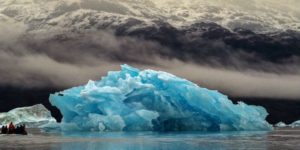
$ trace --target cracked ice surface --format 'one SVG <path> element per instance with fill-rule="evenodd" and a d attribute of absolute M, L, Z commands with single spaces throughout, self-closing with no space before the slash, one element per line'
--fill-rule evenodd
<path fill-rule="evenodd" d="M 50 111 L 45 108 L 42 104 L 38 104 L 33 106 L 27 107 L 16 108 L 7 112 L 3 113 L 0 113 L 0 121 L 1 125 L 6 125 L 10 123 L 11 122 L 18 125 L 21 124 L 26 124 L 27 127 L 33 128 L 42 126 L 46 124 L 52 123 L 56 123 L 56 122 L 55 118 L 52 117 Z"/>
<path fill-rule="evenodd" d="M 72 88 L 61 92 L 50 95 L 50 102 L 60 110 L 63 116 L 62 122 L 59 126 L 63 130 L 103 131 L 241 131 L 245 130 L 249 131 L 256 130 L 271 130 L 272 127 L 265 119 L 268 114 L 263 107 L 247 105 L 241 102 L 234 104 L 224 95 L 216 91 L 205 89 L 185 79 L 180 78 L 168 73 L 160 71 L 148 70 L 141 71 L 128 65 L 121 65 L 121 71 L 110 71 L 107 76 L 98 81 L 89 81 L 86 85 Z"/>

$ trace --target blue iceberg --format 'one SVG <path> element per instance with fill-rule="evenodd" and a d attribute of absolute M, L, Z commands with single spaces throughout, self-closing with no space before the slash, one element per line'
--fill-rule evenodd
<path fill-rule="evenodd" d="M 242 102 L 234 104 L 224 95 L 216 91 L 205 89 L 185 79 L 180 78 L 168 73 L 160 71 L 148 70 L 141 71 L 128 65 L 121 65 L 121 71 L 111 71 L 99 81 L 90 81 L 84 86 L 75 87 L 67 90 L 50 95 L 50 102 L 60 110 L 63 116 L 62 122 L 59 125 L 62 130 L 103 131 L 252 131 L 271 130 L 272 127 L 265 119 L 268 114 L 264 108 L 259 106 L 249 106 Z"/>

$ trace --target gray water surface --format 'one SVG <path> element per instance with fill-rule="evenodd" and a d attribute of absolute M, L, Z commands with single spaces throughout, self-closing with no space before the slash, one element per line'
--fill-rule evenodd
<path fill-rule="evenodd" d="M 0 150 L 33 150 L 37 149 L 42 150 L 116 150 L 233 150 L 243 150 L 247 149 L 254 150 L 300 150 L 300 128 L 281 128 L 283 129 L 278 129 L 268 132 L 232 132 L 212 133 L 194 132 L 172 133 L 142 132 L 131 132 L 127 133 L 123 132 L 108 132 L 104 133 L 94 132 L 74 132 L 52 133 L 44 133 L 37 129 L 29 129 L 30 135 L 26 136 L 12 135 L 4 135 L 0 136 Z"/>

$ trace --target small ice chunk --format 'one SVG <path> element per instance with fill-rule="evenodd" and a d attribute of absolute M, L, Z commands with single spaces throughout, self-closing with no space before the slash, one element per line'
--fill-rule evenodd
<path fill-rule="evenodd" d="M 36 105 L 29 107 L 16 108 L 6 113 L 0 113 L 0 122 L 2 125 L 6 125 L 12 122 L 17 125 L 20 124 L 24 124 L 28 127 L 38 127 L 42 125 L 47 124 L 51 122 L 56 122 L 56 119 L 52 117 L 50 111 L 45 108 L 42 104 L 37 104 L 39 105 Z"/>
<path fill-rule="evenodd" d="M 294 128 L 295 127 L 300 127 L 300 120 L 296 121 L 289 125 L 290 126 Z"/>
<path fill-rule="evenodd" d="M 279 122 L 273 126 L 277 127 L 282 128 L 284 127 L 288 127 L 286 126 L 288 125 L 283 122 Z"/>

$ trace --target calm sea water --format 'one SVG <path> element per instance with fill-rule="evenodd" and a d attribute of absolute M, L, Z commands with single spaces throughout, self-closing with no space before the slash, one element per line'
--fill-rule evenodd
<path fill-rule="evenodd" d="M 42 150 L 115 150 L 233 150 L 243 150 L 247 149 L 254 150 L 287 150 L 291 149 L 300 150 L 300 129 L 285 128 L 283 129 L 279 129 L 269 132 L 233 132 L 211 133 L 195 132 L 173 133 L 140 132 L 132 132 L 128 133 L 120 132 L 107 133 L 89 132 L 49 133 L 45 133 L 41 132 L 37 129 L 32 129 L 28 132 L 32 133 L 27 136 L 22 136 L 12 135 L 8 136 L 4 135 L 0 136 L 0 150 L 33 150 L 37 149 Z"/>

